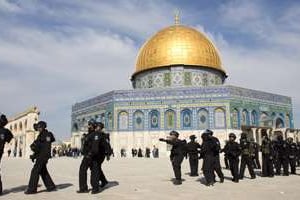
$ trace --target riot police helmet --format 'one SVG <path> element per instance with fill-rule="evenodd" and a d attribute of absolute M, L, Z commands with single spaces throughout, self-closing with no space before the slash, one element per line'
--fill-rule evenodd
<path fill-rule="evenodd" d="M 44 121 L 39 121 L 37 124 L 37 128 L 39 128 L 43 129 L 47 128 L 47 123 Z"/>

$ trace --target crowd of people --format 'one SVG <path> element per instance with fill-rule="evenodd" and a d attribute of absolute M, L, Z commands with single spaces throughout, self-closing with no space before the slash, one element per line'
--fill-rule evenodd
<path fill-rule="evenodd" d="M 159 150 L 154 144 L 152 151 L 150 151 L 152 150 L 148 147 L 147 146 L 144 152 L 143 151 L 141 148 L 135 149 L 137 148 L 132 148 L 131 150 L 131 154 L 132 158 L 136 157 L 143 158 L 141 157 L 150 158 L 151 156 L 151 152 L 152 154 L 152 158 L 159 158 Z M 121 148 L 120 153 L 121 153 L 121 157 L 126 157 L 126 150 L 125 148 Z"/>
<path fill-rule="evenodd" d="M 224 153 L 225 164 L 227 169 L 230 169 L 232 176 L 232 181 L 237 183 L 244 178 L 245 169 L 248 168 L 251 179 L 256 179 L 256 174 L 253 168 L 261 169 L 261 177 L 274 177 L 274 175 L 279 175 L 288 176 L 291 174 L 296 174 L 296 166 L 300 166 L 300 142 L 295 143 L 291 137 L 284 140 L 283 136 L 279 135 L 272 140 L 269 137 L 267 133 L 261 133 L 262 145 L 258 144 L 245 133 L 241 133 L 239 144 L 236 140 L 236 136 L 234 133 L 230 133 L 227 142 L 222 150 L 219 140 L 213 136 L 213 131 L 207 130 L 201 135 L 202 141 L 201 145 L 195 140 L 197 136 L 193 135 L 190 136 L 190 142 L 188 143 L 184 140 L 179 140 L 179 133 L 172 130 L 167 138 L 161 138 L 158 140 L 172 145 L 170 158 L 175 176 L 174 184 L 177 185 L 182 184 L 181 169 L 181 164 L 185 156 L 189 158 L 191 176 L 198 176 L 198 160 L 203 158 L 202 168 L 203 174 L 206 181 L 205 184 L 208 186 L 213 186 L 216 181 L 216 173 L 219 178 L 221 184 L 224 182 L 224 174 L 223 174 L 220 162 L 220 153 Z M 260 151 L 262 155 L 262 165 L 260 164 L 259 155 Z"/>

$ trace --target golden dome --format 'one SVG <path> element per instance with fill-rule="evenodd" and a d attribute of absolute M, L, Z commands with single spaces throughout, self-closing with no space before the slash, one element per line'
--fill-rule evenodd
<path fill-rule="evenodd" d="M 140 50 L 137 59 L 135 72 L 134 74 L 151 69 L 159 68 L 172 65 L 188 65 L 198 67 L 205 67 L 217 70 L 221 72 L 225 75 L 226 73 L 221 66 L 221 62 L 220 58 L 216 49 L 210 40 L 203 34 L 196 30 L 192 28 L 181 25 L 174 25 L 163 29 L 157 33 L 146 42 Z"/>

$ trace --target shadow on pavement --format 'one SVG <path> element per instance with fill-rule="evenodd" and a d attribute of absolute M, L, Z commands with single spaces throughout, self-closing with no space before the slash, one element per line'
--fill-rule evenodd
<path fill-rule="evenodd" d="M 119 182 L 117 181 L 109 181 L 107 185 L 105 187 L 101 188 L 100 187 L 100 192 L 101 192 L 112 187 L 118 186 L 119 184 Z"/>
<path fill-rule="evenodd" d="M 69 187 L 73 186 L 73 184 L 69 183 L 63 183 L 65 184 L 60 184 L 56 185 L 56 187 L 57 191 L 60 190 L 62 190 Z M 36 193 L 48 192 L 50 192 L 45 189 L 43 190 L 41 190 Z M 56 190 L 52 191 L 55 192 Z"/>
<path fill-rule="evenodd" d="M 23 185 L 21 186 L 16 187 L 9 189 L 3 190 L 2 196 L 6 195 L 10 193 L 14 193 L 23 192 L 27 189 L 28 185 Z M 42 186 L 40 184 L 39 183 L 38 187 Z"/>

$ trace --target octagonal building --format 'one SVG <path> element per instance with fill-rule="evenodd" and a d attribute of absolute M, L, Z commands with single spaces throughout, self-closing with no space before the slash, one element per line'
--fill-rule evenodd
<path fill-rule="evenodd" d="M 110 133 L 111 141 L 115 154 L 120 155 L 120 149 L 125 149 L 129 155 L 132 148 L 140 148 L 144 151 L 146 147 L 152 148 L 155 144 L 163 154 L 168 152 L 167 144 L 158 142 L 159 137 L 166 137 L 171 130 L 177 130 L 182 138 L 187 138 L 194 133 L 199 138 L 204 129 L 212 129 L 214 133 L 221 141 L 225 140 L 230 132 L 240 134 L 242 128 L 248 127 L 257 129 L 262 128 L 278 130 L 293 128 L 293 118 L 292 103 L 290 97 L 224 84 L 227 77 L 226 71 L 222 65 L 221 58 L 214 44 L 202 33 L 192 28 L 176 23 L 159 31 L 143 44 L 138 54 L 134 73 L 131 78 L 133 90 L 115 90 L 84 101 L 79 103 L 75 103 L 72 107 L 72 146 L 80 148 L 81 142 L 81 135 L 87 131 L 87 123 L 89 119 L 94 118 L 105 123 L 106 132 Z"/>

